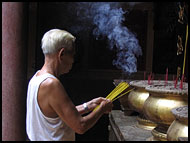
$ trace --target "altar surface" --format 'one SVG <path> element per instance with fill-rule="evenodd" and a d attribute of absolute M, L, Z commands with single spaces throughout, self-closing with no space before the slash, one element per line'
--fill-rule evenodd
<path fill-rule="evenodd" d="M 135 116 L 125 116 L 123 112 L 120 110 L 112 110 L 109 114 L 109 120 L 110 124 L 109 125 L 109 141 L 145 141 L 152 136 L 151 131 L 149 130 L 142 129 L 138 127 L 137 126 L 137 115 Z"/>

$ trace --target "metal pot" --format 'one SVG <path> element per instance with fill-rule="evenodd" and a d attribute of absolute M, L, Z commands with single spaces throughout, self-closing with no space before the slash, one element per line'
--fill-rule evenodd
<path fill-rule="evenodd" d="M 136 81 L 132 81 L 131 80 L 130 85 L 136 88 L 132 91 L 130 93 L 128 96 L 128 101 L 130 108 L 136 111 L 140 114 L 137 119 L 138 121 L 138 122 L 137 126 L 144 129 L 151 130 L 154 128 L 155 128 L 156 124 L 153 122 L 149 120 L 144 116 L 143 111 L 143 107 L 146 100 L 149 96 L 149 91 L 148 93 L 145 89 L 146 86 L 148 86 L 148 81 L 146 80 L 134 80 Z M 156 84 L 157 82 L 157 85 L 159 81 L 153 81 L 152 84 Z"/>
<path fill-rule="evenodd" d="M 157 140 L 162 141 L 167 140 L 167 131 L 172 122 L 176 119 L 175 118 L 173 114 L 171 112 L 172 109 L 175 108 L 183 106 L 188 105 L 188 83 L 183 83 L 183 89 L 180 89 L 178 84 L 177 88 L 174 88 L 174 86 L 170 84 L 166 85 L 151 85 L 146 87 L 145 89 L 149 92 L 149 96 L 145 102 L 144 104 L 143 111 L 146 118 L 158 124 L 157 125 L 152 131 L 153 137 L 149 140 Z"/>
<path fill-rule="evenodd" d="M 180 140 L 177 138 L 182 137 L 188 137 L 188 106 L 185 106 L 181 107 L 175 108 L 171 110 L 172 114 L 175 116 L 175 120 L 172 123 L 168 129 L 167 134 L 167 140 L 170 141 L 176 141 Z"/>

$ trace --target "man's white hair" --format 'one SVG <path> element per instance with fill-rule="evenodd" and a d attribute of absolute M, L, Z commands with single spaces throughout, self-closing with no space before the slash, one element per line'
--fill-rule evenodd
<path fill-rule="evenodd" d="M 68 32 L 64 30 L 56 29 L 52 29 L 45 33 L 43 37 L 41 42 L 42 42 L 41 48 L 42 48 L 44 55 L 49 54 L 50 54 L 54 53 L 58 51 L 62 48 L 63 48 L 64 46 L 65 50 L 70 50 L 68 51 L 72 50 L 73 46 L 73 42 L 74 43 L 76 38 L 71 34 Z"/>

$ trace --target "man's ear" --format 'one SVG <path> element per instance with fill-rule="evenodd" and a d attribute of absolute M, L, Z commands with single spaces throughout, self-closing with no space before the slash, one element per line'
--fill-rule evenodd
<path fill-rule="evenodd" d="M 61 59 L 64 54 L 65 50 L 64 48 L 61 48 L 59 52 L 59 56 Z"/>

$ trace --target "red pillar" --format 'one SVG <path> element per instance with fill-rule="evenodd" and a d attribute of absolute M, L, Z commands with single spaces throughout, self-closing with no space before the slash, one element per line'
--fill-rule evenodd
<path fill-rule="evenodd" d="M 27 86 L 27 82 L 26 78 L 27 74 L 26 68 L 27 60 L 27 31 L 27 4 L 20 2 L 3 2 L 2 5 L 2 140 L 25 140 L 26 135 L 25 128 L 26 104 Z"/>

